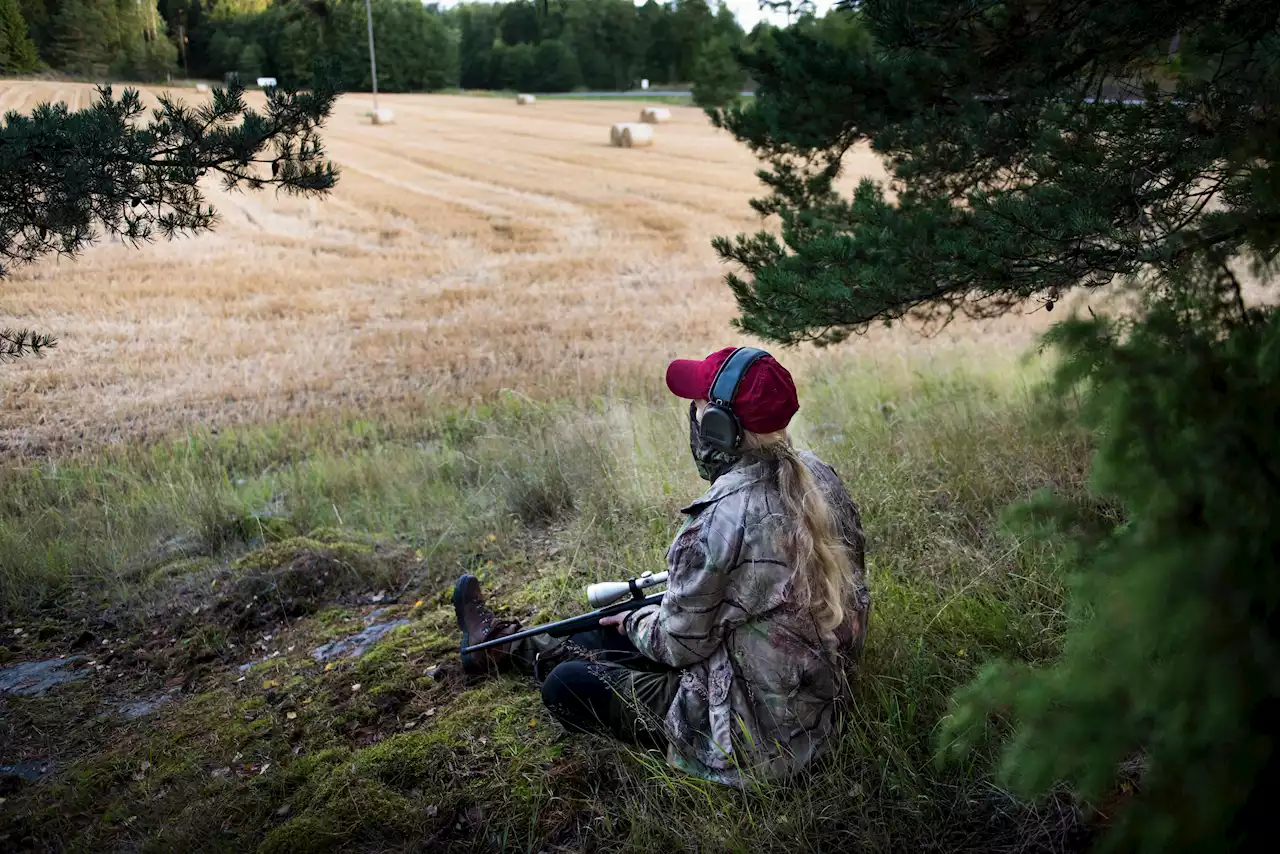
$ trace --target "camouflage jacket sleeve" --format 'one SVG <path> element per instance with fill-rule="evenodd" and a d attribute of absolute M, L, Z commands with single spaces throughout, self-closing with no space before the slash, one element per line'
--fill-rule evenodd
<path fill-rule="evenodd" d="M 687 522 L 672 544 L 667 557 L 669 575 L 666 594 L 660 606 L 651 606 L 633 613 L 623 625 L 634 645 L 647 657 L 676 668 L 687 667 L 708 658 L 722 642 L 726 632 L 735 627 L 722 616 L 722 606 L 730 579 L 730 567 L 726 566 L 724 534 L 732 535 L 733 525 L 717 524 L 718 504 L 712 504 Z"/>

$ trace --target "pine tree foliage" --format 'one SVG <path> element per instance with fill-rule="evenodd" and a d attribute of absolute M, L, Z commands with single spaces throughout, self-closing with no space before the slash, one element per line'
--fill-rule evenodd
<path fill-rule="evenodd" d="M 1261 850 L 1271 839 L 1272 794 L 1280 780 L 1280 580 L 1273 568 L 1280 546 L 1274 511 L 1280 490 L 1280 313 L 1250 309 L 1244 322 L 1230 300 L 1213 300 L 1196 290 L 1175 300 L 1154 299 L 1139 321 L 1071 320 L 1054 328 L 1050 338 L 1067 359 L 1058 379 L 1061 391 L 1083 392 L 1086 420 L 1099 437 L 1091 488 L 1125 509 L 1127 522 L 1076 537 L 1072 624 L 1061 660 L 1045 669 L 1010 663 L 991 664 L 962 694 L 942 737 L 949 754 L 960 754 L 985 735 L 988 716 L 997 711 L 1008 734 L 1000 769 L 1007 781 L 1028 795 L 1048 790 L 1059 780 L 1070 780 L 1083 797 L 1120 816 L 1105 848 L 1165 854 Z M 1062 501 L 1042 500 L 1017 509 L 1016 514 L 1053 532 L 1076 527 Z M 1133 779 L 1117 784 L 1117 768 Z"/>
<path fill-rule="evenodd" d="M 863 22 L 875 44 L 851 36 L 843 46 L 798 27 L 775 33 L 768 48 L 742 57 L 759 86 L 755 103 L 716 112 L 716 118 L 769 163 L 762 176 L 771 191 L 755 208 L 780 218 L 781 233 L 717 240 L 719 251 L 746 271 L 730 277 L 744 329 L 778 342 L 837 341 L 879 320 L 944 321 L 959 312 L 987 317 L 1037 303 L 1049 310 L 1071 290 L 1124 286 L 1134 298 L 1122 317 L 1073 318 L 1054 327 L 1047 340 L 1061 355 L 1055 390 L 1080 402 L 1097 439 L 1088 502 L 1046 494 L 1009 511 L 1015 530 L 1054 538 L 1073 568 L 1069 628 L 1060 658 L 1047 664 L 991 663 L 961 694 L 941 737 L 943 759 L 988 738 L 1003 738 L 1001 777 L 1027 795 L 1066 782 L 1114 822 L 1104 844 L 1113 850 L 1151 852 L 1253 851 L 1270 842 L 1270 798 L 1280 780 L 1280 584 L 1274 568 L 1280 542 L 1274 520 L 1280 487 L 1280 320 L 1271 286 L 1280 249 L 1280 7 L 1269 0 L 1229 0 L 1219 3 L 1068 0 L 946 1 L 865 0 L 851 16 Z M 849 198 L 835 191 L 842 155 L 864 142 L 883 155 L 893 177 L 888 188 L 864 180 Z"/>
<path fill-rule="evenodd" d="M 776 33 L 774 49 L 744 60 L 758 87 L 753 103 L 722 110 L 715 118 L 770 164 L 763 177 L 772 193 L 754 204 L 759 211 L 781 215 L 782 238 L 766 233 L 716 241 L 718 251 L 749 274 L 730 278 L 745 330 L 784 341 L 836 341 L 879 320 L 999 315 L 1036 298 L 1048 305 L 1075 287 L 1096 288 L 1128 274 L 1169 272 L 1201 252 L 1227 258 L 1246 250 L 1262 261 L 1274 257 L 1280 201 L 1272 147 L 1280 137 L 1280 44 L 1276 21 L 1280 7 L 1266 0 L 1119 2 L 1108 0 L 971 0 L 866 0 L 857 11 L 879 45 L 874 51 L 849 50 L 797 27 Z M 842 158 L 852 147 L 868 141 L 893 170 L 891 190 L 866 179 L 849 199 L 832 191 Z M 1168 46 L 1180 32 L 1182 68 L 1168 62 Z"/>
<path fill-rule="evenodd" d="M 63 103 L 39 105 L 29 116 L 10 111 L 0 126 L 0 279 L 10 266 L 28 263 L 51 253 L 71 257 L 104 234 L 135 243 L 213 228 L 217 212 L 207 203 L 199 182 L 207 175 L 217 176 L 225 188 L 276 189 L 287 193 L 320 195 L 334 186 L 338 173 L 326 158 L 318 133 L 334 104 L 336 93 L 327 75 L 317 75 L 312 90 L 269 89 L 264 111 L 249 109 L 240 86 L 214 90 L 210 102 L 193 107 L 163 95 L 149 122 L 140 121 L 145 110 L 137 90 L 127 89 L 116 99 L 110 87 L 100 88 L 96 103 L 74 112 Z M 5 331 L 0 339 L 0 355 L 15 357 L 50 345 L 45 336 Z"/>
<path fill-rule="evenodd" d="M 28 355 L 40 355 L 46 350 L 56 346 L 56 340 L 49 335 L 41 334 L 25 329 L 16 331 L 0 328 L 0 364 Z"/>

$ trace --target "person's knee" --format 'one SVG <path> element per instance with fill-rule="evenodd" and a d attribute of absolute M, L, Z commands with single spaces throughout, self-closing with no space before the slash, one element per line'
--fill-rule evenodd
<path fill-rule="evenodd" d="M 582 661 L 569 661 L 557 665 L 548 675 L 541 687 L 542 700 L 547 708 L 566 728 L 581 732 L 598 730 L 602 724 L 599 706 L 602 686 L 599 679 L 592 671 L 589 663 Z"/>
<path fill-rule="evenodd" d="M 592 678 L 586 661 L 569 661 L 560 663 L 551 670 L 541 687 L 542 699 L 549 709 L 561 706 L 576 706 L 585 704 L 584 690 Z"/>

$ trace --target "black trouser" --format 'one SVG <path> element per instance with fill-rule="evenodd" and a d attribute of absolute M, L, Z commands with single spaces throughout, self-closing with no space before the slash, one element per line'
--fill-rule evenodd
<path fill-rule="evenodd" d="M 664 721 L 679 684 L 679 672 L 643 656 L 627 637 L 609 626 L 575 635 L 563 641 L 541 637 L 518 643 L 512 651 L 514 659 L 530 671 L 541 684 L 542 698 L 549 711 L 568 731 L 610 735 L 624 742 L 645 748 L 666 749 Z"/>

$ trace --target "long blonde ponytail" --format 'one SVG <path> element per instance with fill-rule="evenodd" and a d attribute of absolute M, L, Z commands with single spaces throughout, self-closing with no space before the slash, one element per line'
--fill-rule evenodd
<path fill-rule="evenodd" d="M 853 570 L 846 545 L 840 534 L 834 511 L 810 471 L 798 457 L 785 430 L 769 434 L 747 433 L 743 440 L 746 449 L 777 461 L 778 484 L 788 520 L 786 550 L 793 568 L 793 588 L 800 606 L 809 608 L 822 630 L 833 630 L 844 621 L 844 606 L 853 581 Z"/>

